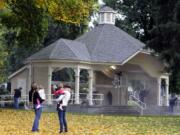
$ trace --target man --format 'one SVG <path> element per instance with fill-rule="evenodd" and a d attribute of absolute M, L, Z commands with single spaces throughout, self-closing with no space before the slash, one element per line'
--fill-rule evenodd
<path fill-rule="evenodd" d="M 169 109 L 170 113 L 173 113 L 174 112 L 174 108 L 175 104 L 178 99 L 173 92 L 171 95 L 171 97 L 169 101 Z"/>
<path fill-rule="evenodd" d="M 22 90 L 21 86 L 20 88 L 14 90 L 14 107 L 17 109 L 19 109 L 19 99 L 21 96 L 21 88 Z"/>
<path fill-rule="evenodd" d="M 68 105 L 69 99 L 70 101 L 71 93 L 70 95 L 71 87 L 66 85 L 65 85 L 63 89 L 64 89 L 63 95 L 62 93 L 56 100 L 57 104 L 58 117 L 59 117 L 60 130 L 59 133 L 62 133 L 63 131 L 68 132 L 66 117 L 66 109 Z M 61 102 L 62 100 L 62 107 L 63 108 L 59 107 L 59 102 Z"/>

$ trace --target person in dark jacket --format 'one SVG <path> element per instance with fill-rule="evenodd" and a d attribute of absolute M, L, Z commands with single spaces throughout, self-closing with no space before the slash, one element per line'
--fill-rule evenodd
<path fill-rule="evenodd" d="M 38 92 L 38 90 L 37 83 L 33 82 L 31 86 L 31 89 L 29 93 L 29 101 L 32 102 L 35 113 L 35 116 L 32 129 L 32 132 L 39 132 L 39 121 L 41 116 L 42 110 L 42 105 L 41 107 L 37 107 L 39 101 L 40 103 L 40 104 L 44 101 L 40 96 Z"/>
<path fill-rule="evenodd" d="M 19 99 L 21 96 L 21 88 L 22 90 L 21 86 L 20 88 L 14 90 L 14 107 L 17 109 L 19 109 Z"/>
<path fill-rule="evenodd" d="M 171 97 L 169 101 L 169 110 L 172 114 L 174 111 L 174 107 L 177 100 L 177 98 L 173 92 L 171 95 Z"/>

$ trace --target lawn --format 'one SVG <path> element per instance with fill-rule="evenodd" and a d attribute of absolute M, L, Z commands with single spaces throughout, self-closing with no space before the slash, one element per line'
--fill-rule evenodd
<path fill-rule="evenodd" d="M 180 135 L 180 117 L 173 117 L 167 116 L 169 117 L 161 116 L 157 117 L 147 116 L 142 117 L 132 116 L 115 116 L 93 115 L 88 115 L 72 114 L 68 113 L 67 115 L 69 128 L 69 132 L 65 135 Z M 32 111 L 15 110 L 7 109 L 0 109 L 0 135 L 30 135 L 35 133 L 31 133 L 31 128 L 34 117 L 34 112 Z M 58 131 L 59 127 L 58 118 L 56 113 L 47 113 L 43 112 L 40 123 L 40 132 L 35 134 L 40 135 L 58 135 Z"/>

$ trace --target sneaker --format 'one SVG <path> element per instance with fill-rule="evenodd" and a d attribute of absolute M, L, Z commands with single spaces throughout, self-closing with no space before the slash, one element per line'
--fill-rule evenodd
<path fill-rule="evenodd" d="M 32 130 L 32 132 L 40 132 L 40 130 L 38 129 L 36 130 Z"/>
<path fill-rule="evenodd" d="M 60 134 L 64 132 L 63 131 L 59 131 Z"/>

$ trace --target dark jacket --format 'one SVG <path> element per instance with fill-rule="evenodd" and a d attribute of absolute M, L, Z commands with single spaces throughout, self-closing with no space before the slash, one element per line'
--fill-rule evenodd
<path fill-rule="evenodd" d="M 44 100 L 40 97 L 40 96 L 38 92 L 33 90 L 30 90 L 29 95 L 29 102 L 33 102 L 34 106 L 35 105 L 37 104 L 37 100 L 38 98 L 41 104 Z"/>
<path fill-rule="evenodd" d="M 21 93 L 20 89 L 15 89 L 14 98 L 20 98 L 21 97 Z"/>
<path fill-rule="evenodd" d="M 171 97 L 169 104 L 172 106 L 174 106 L 177 100 L 177 97 Z"/>

